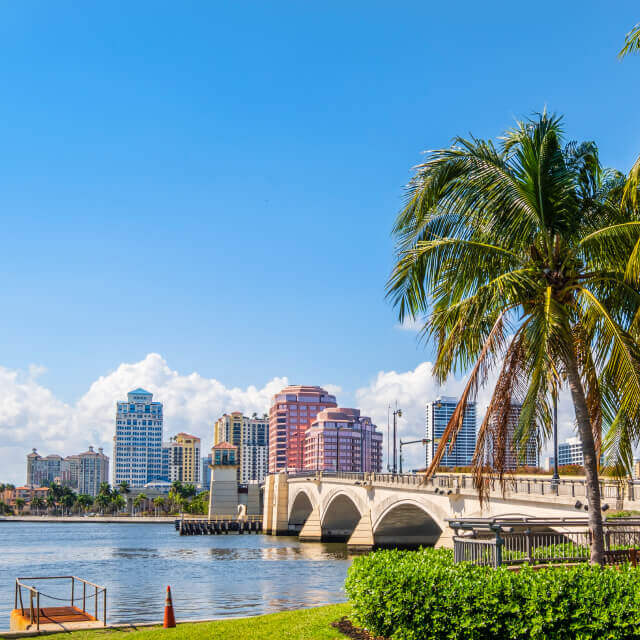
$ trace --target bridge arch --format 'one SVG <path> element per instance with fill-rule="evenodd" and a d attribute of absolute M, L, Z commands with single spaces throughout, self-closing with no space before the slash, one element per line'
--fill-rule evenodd
<path fill-rule="evenodd" d="M 303 527 L 309 516 L 317 505 L 317 501 L 313 493 L 306 490 L 306 488 L 301 488 L 292 497 L 289 510 L 288 521 L 290 530 L 299 531 Z"/>
<path fill-rule="evenodd" d="M 362 508 L 356 496 L 343 491 L 336 491 L 330 495 L 323 511 L 321 520 L 322 540 L 347 541 L 355 529 L 362 516 Z"/>
<path fill-rule="evenodd" d="M 434 546 L 442 534 L 444 524 L 435 512 L 438 509 L 431 509 L 420 501 L 412 499 L 401 499 L 387 502 L 372 525 L 374 544 L 378 547 L 407 547 Z"/>

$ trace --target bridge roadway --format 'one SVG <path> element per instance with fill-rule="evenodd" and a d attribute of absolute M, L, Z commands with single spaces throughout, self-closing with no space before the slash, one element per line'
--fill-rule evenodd
<path fill-rule="evenodd" d="M 424 483 L 424 476 L 412 474 L 398 475 L 373 473 L 309 472 L 289 475 L 284 473 L 268 475 L 265 481 L 263 531 L 275 535 L 299 534 L 301 541 L 343 540 L 354 550 L 369 550 L 375 547 L 431 545 L 451 547 L 453 534 L 446 519 L 465 517 L 487 517 L 509 515 L 551 518 L 585 516 L 585 479 L 564 477 L 556 487 L 549 477 L 516 476 L 509 480 L 505 494 L 496 483 L 482 508 L 470 474 L 438 474 Z M 640 509 L 640 481 L 601 481 L 603 501 L 611 509 Z"/>

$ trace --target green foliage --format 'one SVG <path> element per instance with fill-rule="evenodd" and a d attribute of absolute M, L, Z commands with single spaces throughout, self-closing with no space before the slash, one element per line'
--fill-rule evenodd
<path fill-rule="evenodd" d="M 625 639 L 640 638 L 640 570 L 627 565 L 620 568 L 603 568 L 585 564 L 574 567 L 551 567 L 536 571 L 525 565 L 517 573 L 504 567 L 496 569 L 464 563 L 454 564 L 451 551 L 426 549 L 415 552 L 382 551 L 356 558 L 349 572 L 345 586 L 358 623 L 374 633 L 397 640 L 556 640 Z"/>

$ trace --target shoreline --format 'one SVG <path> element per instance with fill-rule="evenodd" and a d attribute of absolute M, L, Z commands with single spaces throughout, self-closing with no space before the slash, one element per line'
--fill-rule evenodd
<path fill-rule="evenodd" d="M 158 517 L 150 516 L 94 516 L 90 517 L 76 516 L 1 516 L 0 522 L 21 522 L 44 523 L 99 523 L 134 524 L 164 524 L 173 523 L 181 517 L 179 516 L 162 516 Z"/>

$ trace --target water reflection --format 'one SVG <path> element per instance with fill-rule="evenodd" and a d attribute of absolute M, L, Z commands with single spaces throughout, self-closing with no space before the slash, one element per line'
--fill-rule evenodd
<path fill-rule="evenodd" d="M 108 587 L 109 621 L 148 621 L 162 619 L 166 584 L 171 584 L 178 619 L 249 615 L 334 602 L 344 601 L 343 583 L 351 557 L 342 543 L 299 543 L 297 538 L 245 535 L 179 537 L 171 525 L 26 523 L 0 523 L 0 546 L 3 552 L 3 562 L 0 566 L 0 628 L 8 628 L 8 615 L 13 603 L 13 581 L 17 575 L 76 575 Z"/>

